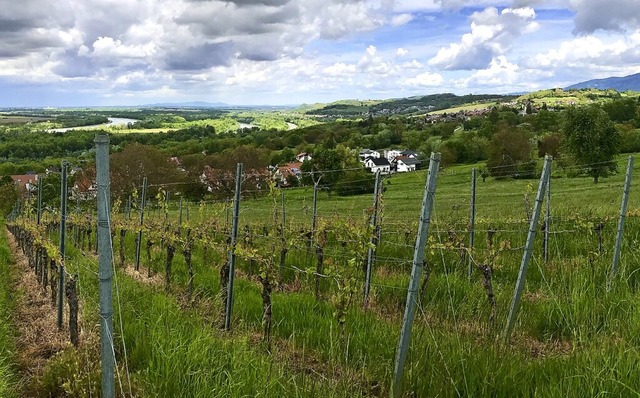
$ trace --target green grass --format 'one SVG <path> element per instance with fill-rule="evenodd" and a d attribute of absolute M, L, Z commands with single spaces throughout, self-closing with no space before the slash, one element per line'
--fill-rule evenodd
<path fill-rule="evenodd" d="M 635 249 L 640 238 L 638 180 L 633 181 L 619 274 L 610 293 L 606 291 L 622 190 L 623 172 L 595 184 L 588 177 L 568 178 L 562 170 L 554 171 L 551 185 L 552 221 L 550 263 L 543 263 L 540 234 L 536 241 L 518 319 L 510 345 L 504 346 L 501 339 L 528 228 L 526 206 L 533 204 L 538 180 L 478 180 L 475 259 L 482 261 L 489 259 L 488 227 L 496 230 L 493 242 L 511 247 L 496 257 L 492 282 L 498 307 L 495 327 L 487 325 L 490 310 L 478 271 L 469 282 L 466 263 L 455 250 L 441 249 L 436 243 L 467 242 L 470 172 L 473 165 L 451 167 L 440 172 L 426 256 L 431 275 L 416 316 L 404 381 L 406 396 L 592 396 L 596 395 L 631 396 L 640 393 L 638 350 L 640 343 L 640 257 Z M 357 289 L 346 318 L 344 338 L 336 319 L 336 278 L 324 278 L 320 287 L 325 299 L 317 301 L 313 295 L 314 277 L 304 271 L 315 266 L 315 258 L 307 253 L 304 241 L 296 238 L 301 227 L 309 227 L 312 190 L 303 188 L 285 191 L 288 238 L 293 239 L 282 276 L 283 287 L 272 295 L 274 351 L 268 355 L 259 341 L 262 311 L 261 290 L 249 261 L 238 258 L 232 335 L 223 333 L 211 325 L 221 314 L 219 269 L 224 259 L 224 203 L 213 203 L 201 208 L 191 205 L 189 226 L 205 225 L 209 239 L 206 256 L 201 242 L 194 247 L 195 291 L 198 304 L 193 308 L 182 305 L 189 276 L 179 250 L 174 260 L 171 292 L 142 283 L 118 273 L 121 319 L 134 384 L 147 396 L 385 396 L 390 389 L 395 351 L 402 318 L 425 179 L 425 171 L 395 175 L 386 180 L 383 202 L 382 239 L 373 278 L 372 306 L 368 312 L 361 309 L 362 275 L 356 270 Z M 273 209 L 280 206 L 278 199 L 245 197 L 240 205 L 240 240 L 247 224 L 256 249 L 265 254 L 278 251 L 279 237 L 273 233 Z M 340 198 L 322 191 L 318 203 L 320 221 L 339 226 L 366 222 L 371 195 Z M 89 325 L 97 323 L 95 262 L 74 250 Z M 332 230 L 325 248 L 325 259 L 341 270 L 354 252 L 339 245 L 341 230 Z M 165 252 L 155 245 L 152 271 L 163 276 Z M 127 261 L 131 267 L 134 249 L 133 233 L 127 233 Z M 602 252 L 593 226 L 603 222 Z M 146 218 L 150 224 L 161 224 L 162 215 L 152 212 Z M 178 218 L 174 204 L 168 217 L 174 225 Z"/>
<path fill-rule="evenodd" d="M 0 397 L 12 397 L 16 396 L 15 384 L 16 380 L 15 370 L 12 364 L 14 353 L 14 340 L 15 336 L 11 320 L 11 311 L 14 304 L 12 291 L 11 293 L 13 269 L 14 262 L 9 249 L 7 239 L 4 231 L 0 235 Z"/>

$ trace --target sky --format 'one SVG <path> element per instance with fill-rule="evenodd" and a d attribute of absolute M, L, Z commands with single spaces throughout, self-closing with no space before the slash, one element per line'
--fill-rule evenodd
<path fill-rule="evenodd" d="M 458 94 L 513 93 L 565 86 L 589 79 L 640 73 L 640 0 L 193 0 L 0 0 L 0 107 L 110 106 L 193 101 L 222 102 L 238 105 L 289 105 L 350 99 L 384 99 L 449 92 Z"/>

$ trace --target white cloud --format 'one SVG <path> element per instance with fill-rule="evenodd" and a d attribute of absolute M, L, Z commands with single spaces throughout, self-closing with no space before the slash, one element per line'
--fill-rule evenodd
<path fill-rule="evenodd" d="M 356 70 L 356 65 L 346 64 L 341 62 L 329 66 L 323 69 L 322 72 L 327 75 L 332 76 L 343 76 L 355 73 L 357 69 Z"/>
<path fill-rule="evenodd" d="M 400 14 L 393 17 L 392 17 L 391 21 L 391 25 L 394 26 L 399 26 L 404 25 L 408 23 L 414 19 L 413 15 L 405 13 L 404 14 Z"/>
<path fill-rule="evenodd" d="M 494 57 L 505 54 L 510 50 L 513 43 L 518 36 L 535 31 L 539 26 L 534 20 L 536 15 L 534 9 L 526 7 L 514 9 L 506 8 L 499 12 L 496 8 L 488 8 L 480 12 L 476 12 L 471 15 L 471 32 L 463 35 L 459 43 L 453 43 L 446 47 L 440 48 L 435 56 L 429 60 L 429 65 L 448 70 L 465 70 L 480 69 L 486 67 Z"/>
<path fill-rule="evenodd" d="M 424 72 L 424 73 L 418 75 L 412 78 L 407 79 L 402 83 L 408 86 L 415 86 L 430 87 L 437 86 L 441 85 L 444 81 L 443 76 L 437 73 Z"/>
<path fill-rule="evenodd" d="M 409 51 L 403 48 L 398 48 L 396 52 L 396 56 L 399 57 L 403 57 L 409 54 Z"/>

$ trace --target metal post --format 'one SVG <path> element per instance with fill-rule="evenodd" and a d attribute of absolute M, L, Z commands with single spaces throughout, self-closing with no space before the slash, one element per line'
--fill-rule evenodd
<path fill-rule="evenodd" d="M 183 198 L 181 195 L 179 203 L 179 228 L 182 228 L 183 216 Z"/>
<path fill-rule="evenodd" d="M 629 155 L 627 170 L 626 172 L 623 196 L 620 213 L 616 238 L 613 261 L 607 285 L 607 291 L 611 290 L 614 278 L 617 275 L 623 234 L 629 194 L 630 190 L 633 165 L 634 158 Z"/>
<path fill-rule="evenodd" d="M 528 265 L 532 254 L 534 240 L 536 235 L 539 218 L 548 178 L 550 172 L 552 157 L 547 154 L 545 161 L 536 196 L 533 213 L 531 220 L 520 268 L 509 313 L 506 327 L 504 333 L 504 340 L 506 344 L 509 340 L 510 336 L 519 308 L 521 297 L 524 287 Z"/>
<path fill-rule="evenodd" d="M 126 212 L 127 220 L 131 220 L 132 201 L 132 197 L 133 196 L 129 195 L 127 203 Z"/>
<path fill-rule="evenodd" d="M 427 240 L 430 223 L 431 211 L 434 203 L 438 170 L 440 158 L 440 153 L 432 153 L 430 160 L 429 171 L 422 203 L 422 209 L 414 253 L 411 276 L 409 284 L 405 311 L 395 361 L 394 378 L 392 388 L 392 396 L 396 398 L 401 396 L 401 387 L 405 362 L 408 349 L 412 325 L 416 309 L 419 286 L 423 268 L 424 253 Z"/>
<path fill-rule="evenodd" d="M 43 178 L 39 176 L 38 180 L 37 195 L 37 224 L 39 225 L 41 224 L 42 210 L 42 192 L 43 186 L 42 182 Z"/>
<path fill-rule="evenodd" d="M 551 213 L 550 215 L 551 207 L 550 203 L 551 197 L 551 191 L 550 186 L 551 178 L 551 174 L 549 173 L 547 184 L 546 193 L 546 206 L 545 217 L 544 246 L 543 244 L 544 250 L 544 259 L 545 263 L 549 263 L 549 243 L 550 233 Z"/>
<path fill-rule="evenodd" d="M 281 190 L 281 194 L 282 214 L 282 232 L 284 236 L 284 233 L 286 223 L 286 216 L 285 201 L 285 197 L 284 190 Z"/>
<path fill-rule="evenodd" d="M 312 205 L 312 222 L 310 240 L 310 250 L 313 250 L 313 247 L 315 236 L 317 221 L 317 195 L 320 181 L 322 176 L 319 177 L 317 181 L 315 181 L 315 174 L 312 174 L 312 178 L 314 181 L 314 187 Z"/>
<path fill-rule="evenodd" d="M 96 135 L 95 139 L 96 147 L 97 190 L 98 200 L 98 225 L 97 229 L 98 241 L 99 279 L 100 323 L 102 383 L 102 398 L 113 398 L 115 394 L 113 334 L 112 272 L 112 254 L 110 242 L 110 229 L 109 218 L 110 204 L 109 171 L 109 135 Z"/>
<path fill-rule="evenodd" d="M 61 214 L 59 234 L 59 249 L 61 257 L 61 261 L 59 265 L 58 274 L 58 281 L 57 306 L 57 325 L 59 330 L 61 330 L 63 326 L 63 309 L 64 301 L 65 257 L 66 226 L 67 210 L 67 182 L 68 162 L 62 161 L 61 196 Z"/>
<path fill-rule="evenodd" d="M 373 212 L 370 221 L 372 232 L 371 230 L 370 244 L 367 251 L 367 259 L 365 279 L 364 294 L 363 305 L 365 309 L 368 304 L 370 289 L 372 270 L 377 243 L 377 231 L 378 213 L 380 193 L 381 177 L 381 171 L 376 172 L 374 191 Z"/>
<path fill-rule="evenodd" d="M 144 213 L 146 204 L 147 188 L 147 177 L 143 177 L 143 182 L 141 202 L 139 220 L 139 226 L 140 228 L 137 234 L 136 239 L 135 265 L 135 270 L 138 271 L 139 269 L 141 252 L 142 234 L 142 230 L 144 219 Z"/>
<path fill-rule="evenodd" d="M 239 207 L 241 195 L 241 189 L 243 164 L 238 162 L 237 167 L 235 193 L 233 213 L 231 237 L 231 244 L 229 252 L 229 279 L 227 287 L 228 288 L 225 316 L 225 330 L 229 331 L 231 327 L 231 321 L 233 302 L 234 283 L 235 265 L 235 261 L 236 257 L 235 253 L 235 249 L 237 238 L 238 229 Z"/>
<path fill-rule="evenodd" d="M 473 272 L 473 266 L 472 251 L 474 246 L 475 230 L 475 219 L 476 197 L 476 172 L 477 174 L 476 168 L 473 168 L 471 175 L 472 180 L 471 183 L 470 212 L 469 227 L 469 255 L 468 276 L 470 280 Z"/>

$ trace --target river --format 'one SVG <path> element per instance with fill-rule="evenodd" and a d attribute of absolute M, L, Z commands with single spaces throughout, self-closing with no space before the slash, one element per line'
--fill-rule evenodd
<path fill-rule="evenodd" d="M 134 123 L 139 120 L 134 119 L 124 118 L 108 117 L 109 123 L 101 124 L 98 125 L 82 126 L 63 128 L 53 129 L 49 129 L 48 132 L 60 132 L 64 133 L 73 130 L 80 130 L 99 129 L 117 126 L 125 126 L 130 123 Z"/>

